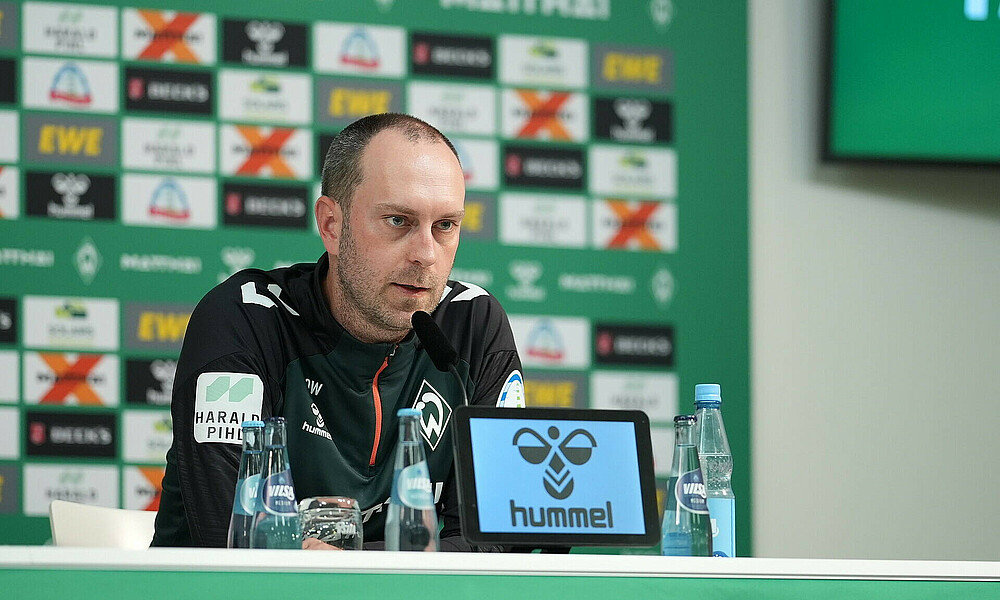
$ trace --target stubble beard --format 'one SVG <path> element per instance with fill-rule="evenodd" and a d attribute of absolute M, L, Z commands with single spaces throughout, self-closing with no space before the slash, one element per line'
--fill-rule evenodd
<path fill-rule="evenodd" d="M 386 303 L 384 286 L 389 283 L 380 281 L 377 275 L 364 261 L 359 253 L 346 219 L 342 228 L 338 251 L 337 276 L 345 303 L 346 314 L 341 316 L 344 321 L 343 325 L 363 341 L 398 341 L 411 329 L 410 316 L 415 311 L 421 310 L 431 313 L 436 307 L 442 294 L 446 281 L 435 282 L 429 274 L 417 267 L 404 271 L 398 281 L 429 287 L 427 300 L 407 299 L 402 307 L 407 316 L 402 316 L 398 310 L 392 310 Z"/>

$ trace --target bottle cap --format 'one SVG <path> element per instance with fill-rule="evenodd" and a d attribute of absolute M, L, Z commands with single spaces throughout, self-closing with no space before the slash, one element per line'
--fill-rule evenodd
<path fill-rule="evenodd" d="M 265 426 L 264 422 L 259 420 L 249 420 L 242 422 L 242 428 L 255 427 L 259 427 L 261 428 Z"/>
<path fill-rule="evenodd" d="M 421 415 L 421 411 L 417 409 L 413 408 L 402 408 L 397 411 L 397 417 L 418 417 Z"/>
<path fill-rule="evenodd" d="M 697 422 L 697 416 L 693 415 L 678 415 L 674 417 L 674 424 L 682 423 L 687 424 L 692 424 Z"/>
<path fill-rule="evenodd" d="M 722 402 L 721 393 L 721 386 L 718 384 L 697 384 L 695 387 L 695 404 L 698 406 L 709 406 L 713 405 L 717 407 Z"/>

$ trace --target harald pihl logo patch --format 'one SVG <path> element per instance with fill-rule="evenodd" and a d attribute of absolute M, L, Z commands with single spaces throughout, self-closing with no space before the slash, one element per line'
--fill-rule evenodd
<path fill-rule="evenodd" d="M 547 430 L 548 440 L 536 431 L 526 427 L 520 429 L 515 433 L 512 443 L 517 446 L 522 458 L 530 464 L 539 465 L 544 463 L 546 467 L 542 478 L 545 489 L 551 497 L 560 500 L 568 498 L 573 493 L 574 481 L 570 468 L 570 464 L 578 466 L 588 463 L 597 444 L 590 432 L 577 428 L 561 439 L 559 427 L 551 426 Z"/>

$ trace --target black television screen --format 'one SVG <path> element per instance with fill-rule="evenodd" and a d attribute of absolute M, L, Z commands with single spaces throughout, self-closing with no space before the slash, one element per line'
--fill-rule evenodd
<path fill-rule="evenodd" d="M 827 159 L 1000 164 L 1000 1 L 991 0 L 830 0 L 825 151 Z"/>

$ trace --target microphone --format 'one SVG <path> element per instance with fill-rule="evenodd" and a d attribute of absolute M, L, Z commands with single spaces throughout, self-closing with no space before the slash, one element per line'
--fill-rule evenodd
<path fill-rule="evenodd" d="M 462 393 L 463 404 L 468 405 L 467 392 L 463 381 L 456 368 L 458 361 L 458 354 L 451 343 L 434 320 L 426 311 L 416 311 L 411 318 L 411 323 L 415 333 L 435 366 L 439 371 L 450 372 L 458 383 Z"/>

